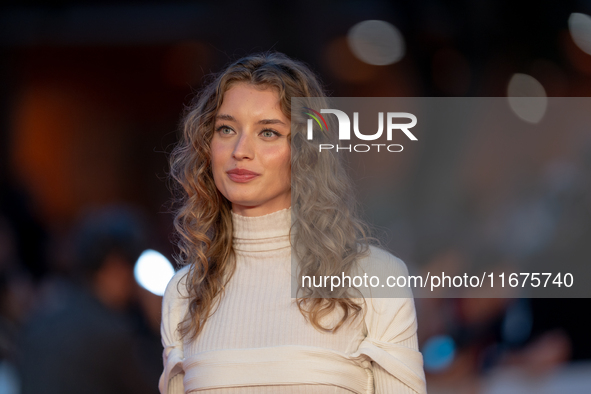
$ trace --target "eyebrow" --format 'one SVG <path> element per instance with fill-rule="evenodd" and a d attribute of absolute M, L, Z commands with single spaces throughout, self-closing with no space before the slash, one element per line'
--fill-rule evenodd
<path fill-rule="evenodd" d="M 266 125 L 275 124 L 286 125 L 284 122 L 278 119 L 262 119 L 257 122 L 257 124 L 261 124 Z M 221 120 L 232 121 L 236 122 L 236 120 L 233 116 L 226 114 L 219 114 L 217 115 L 216 116 L 216 120 Z"/>

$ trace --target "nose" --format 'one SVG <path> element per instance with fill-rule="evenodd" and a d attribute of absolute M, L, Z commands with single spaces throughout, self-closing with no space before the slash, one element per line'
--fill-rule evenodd
<path fill-rule="evenodd" d="M 237 160 L 250 159 L 254 159 L 254 147 L 252 139 L 248 134 L 250 133 L 242 132 L 236 140 L 236 144 L 233 153 L 233 157 Z"/>

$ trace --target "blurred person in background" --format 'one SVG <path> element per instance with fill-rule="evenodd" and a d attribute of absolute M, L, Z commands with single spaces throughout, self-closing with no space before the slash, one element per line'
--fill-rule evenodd
<path fill-rule="evenodd" d="M 134 298 L 136 286 L 133 274 L 134 264 L 146 244 L 144 224 L 133 210 L 123 207 L 111 207 L 94 210 L 82 218 L 75 230 L 74 239 L 74 263 L 71 280 L 55 280 L 45 291 L 36 311 L 26 324 L 22 335 L 20 367 L 22 393 L 52 393 L 61 394 L 76 393 L 103 394 L 150 393 L 156 391 L 139 357 L 132 325 L 126 313 Z"/>
<path fill-rule="evenodd" d="M 29 308 L 31 299 L 32 285 L 29 277 L 19 264 L 16 248 L 15 234 L 11 225 L 0 210 L 0 393 L 5 394 L 19 393 L 19 384 L 15 367 L 17 352 L 16 344 L 19 326 Z"/>
<path fill-rule="evenodd" d="M 0 394 L 20 394 L 20 383 L 16 366 L 19 353 L 19 349 L 17 345 L 22 325 L 28 316 L 34 304 L 36 280 L 40 279 L 45 269 L 45 233 L 43 227 L 32 211 L 26 194 L 20 191 L 0 176 Z"/>

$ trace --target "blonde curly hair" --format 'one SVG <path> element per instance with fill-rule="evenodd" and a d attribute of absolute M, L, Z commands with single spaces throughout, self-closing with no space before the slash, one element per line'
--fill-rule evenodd
<path fill-rule="evenodd" d="M 236 269 L 232 240 L 231 203 L 216 188 L 211 167 L 211 142 L 214 131 L 215 116 L 222 103 L 224 93 L 236 83 L 248 83 L 261 88 L 272 88 L 278 92 L 281 108 L 286 117 L 292 120 L 291 144 L 292 192 L 292 251 L 297 254 L 299 272 L 308 276 L 328 275 L 351 271 L 356 261 L 368 252 L 369 241 L 367 227 L 357 216 L 351 182 L 339 157 L 330 151 L 318 152 L 318 147 L 305 138 L 304 119 L 296 113 L 292 119 L 292 97 L 313 98 L 320 107 L 326 108 L 326 96 L 317 78 L 307 66 L 280 53 L 257 54 L 240 59 L 215 76 L 211 82 L 196 95 L 185 111 L 182 121 L 182 136 L 170 156 L 171 176 L 176 182 L 178 208 L 175 212 L 174 226 L 178 234 L 179 260 L 180 265 L 191 265 L 186 282 L 189 304 L 187 316 L 178 326 L 181 336 L 193 339 L 198 336 L 207 320 L 215 311 L 214 305 L 223 295 L 224 289 Z M 360 315 L 363 309 L 361 303 L 346 295 L 346 290 L 340 289 L 338 294 L 327 294 L 321 289 L 300 289 L 296 302 L 303 316 L 317 329 L 334 333 L 345 323 Z M 341 319 L 333 326 L 323 326 L 319 321 L 339 309 Z"/>

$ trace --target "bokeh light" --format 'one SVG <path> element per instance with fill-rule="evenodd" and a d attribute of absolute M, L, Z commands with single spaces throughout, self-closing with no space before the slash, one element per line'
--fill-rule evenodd
<path fill-rule="evenodd" d="M 568 23 L 569 29 L 571 36 L 578 47 L 586 53 L 591 55 L 591 17 L 585 14 L 579 13 L 572 13 L 569 18 Z"/>
<path fill-rule="evenodd" d="M 361 60 L 372 65 L 389 65 L 397 62 L 405 55 L 405 43 L 401 33 L 391 24 L 387 22 L 378 20 L 366 20 L 355 25 L 348 31 L 348 42 L 352 52 Z"/>
<path fill-rule="evenodd" d="M 508 85 L 508 99 L 510 107 L 519 118 L 530 123 L 538 123 L 545 114 L 547 106 L 547 96 L 544 88 L 539 81 L 529 75 L 517 73 L 512 76 Z"/>
<path fill-rule="evenodd" d="M 137 282 L 140 286 L 154 294 L 161 296 L 164 294 L 166 287 L 168 283 L 175 273 L 172 265 L 169 260 L 157 251 L 148 249 L 142 253 L 135 264 L 134 275 Z"/>
<path fill-rule="evenodd" d="M 422 350 L 425 370 L 429 372 L 441 372 L 448 368 L 452 363 L 455 356 L 456 346 L 454 341 L 449 335 L 437 335 L 428 339 L 425 343 Z"/>

